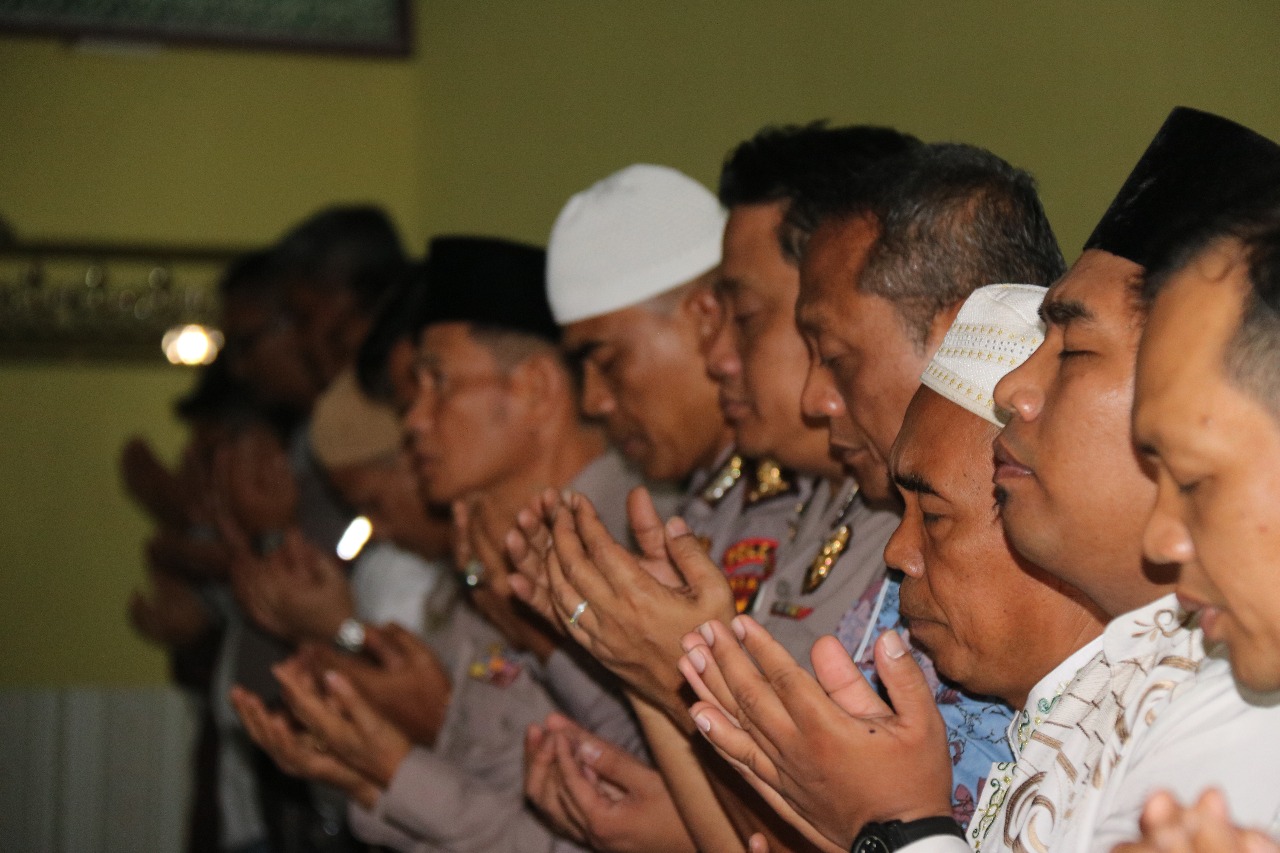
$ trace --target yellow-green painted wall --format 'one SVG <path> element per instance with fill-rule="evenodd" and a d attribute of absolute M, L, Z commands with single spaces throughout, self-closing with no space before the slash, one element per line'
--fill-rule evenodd
<path fill-rule="evenodd" d="M 726 149 L 765 123 L 817 118 L 898 125 L 923 137 L 980 143 L 1036 173 L 1069 259 L 1170 106 L 1183 103 L 1218 111 L 1280 139 L 1280 11 L 1271 0 L 1030 3 L 818 0 L 649 1 L 555 0 L 434 0 L 417 4 L 419 47 L 410 61 L 358 60 L 211 50 L 166 50 L 148 57 L 83 53 L 47 40 L 0 39 L 0 210 L 22 236 L 239 243 L 265 242 L 310 210 L 334 200 L 374 200 L 387 204 L 415 251 L 436 231 L 478 231 L 542 241 L 562 200 L 598 177 L 638 159 L 668 163 L 712 184 Z M 135 554 L 146 527 L 114 488 L 114 450 L 131 430 L 151 430 L 171 452 L 181 441 L 166 408 L 189 378 L 177 368 L 5 365 L 0 374 L 0 683 L 133 683 L 163 678 L 162 658 L 131 638 L 120 615 L 129 589 L 142 575 Z"/>

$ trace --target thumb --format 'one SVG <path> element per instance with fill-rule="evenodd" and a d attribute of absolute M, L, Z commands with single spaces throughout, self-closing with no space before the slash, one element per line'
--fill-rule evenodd
<path fill-rule="evenodd" d="M 352 721 L 358 729 L 366 732 L 372 730 L 380 721 L 379 715 L 348 679 L 336 670 L 327 670 L 323 676 L 328 695 L 337 700 L 340 711 Z"/>
<path fill-rule="evenodd" d="M 722 586 L 727 593 L 728 584 L 720 567 L 707 556 L 705 547 L 692 533 L 683 519 L 675 515 L 665 523 L 666 546 L 672 560 L 684 578 L 685 582 L 699 597 L 706 591 Z"/>
<path fill-rule="evenodd" d="M 666 547 L 662 521 L 658 514 L 648 490 L 642 486 L 638 486 L 630 492 L 627 498 L 627 513 L 630 527 L 635 541 L 642 555 L 651 558 L 662 559 L 666 557 Z"/>
<path fill-rule="evenodd" d="M 408 656 L 404 639 L 396 629 L 404 630 L 394 623 L 389 623 L 383 626 L 365 626 L 365 651 L 381 666 L 388 669 L 403 668 Z"/>
<path fill-rule="evenodd" d="M 632 790 L 636 788 L 635 779 L 649 769 L 629 753 L 616 745 L 593 736 L 583 735 L 576 749 L 574 757 L 581 766 L 592 769 L 601 778 L 627 790 Z"/>
<path fill-rule="evenodd" d="M 837 638 L 831 635 L 826 635 L 817 639 L 811 649 L 810 658 L 816 678 L 829 697 L 847 713 L 858 718 L 880 717 L 890 715 L 892 711 L 867 680 Z"/>
<path fill-rule="evenodd" d="M 902 722 L 910 724 L 936 717 L 938 713 L 933 689 L 929 684 L 922 669 L 911 654 L 902 636 L 895 631 L 886 631 L 877 641 L 875 651 L 877 673 L 888 694 L 896 715 Z"/>
<path fill-rule="evenodd" d="M 457 569 L 464 570 L 472 558 L 469 529 L 470 523 L 470 508 L 466 501 L 458 500 L 452 503 L 451 507 L 453 560 Z"/>

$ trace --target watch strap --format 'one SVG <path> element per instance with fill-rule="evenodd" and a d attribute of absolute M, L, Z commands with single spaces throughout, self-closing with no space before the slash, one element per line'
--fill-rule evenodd
<path fill-rule="evenodd" d="M 939 835 L 951 835 L 963 840 L 965 836 L 963 827 L 950 816 L 935 816 L 905 822 L 896 820 L 879 823 L 874 822 L 866 824 L 855 840 L 851 848 L 851 853 L 892 853 L 916 841 Z"/>

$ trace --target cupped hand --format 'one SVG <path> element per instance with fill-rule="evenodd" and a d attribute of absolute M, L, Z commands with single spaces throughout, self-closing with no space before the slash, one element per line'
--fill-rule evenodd
<path fill-rule="evenodd" d="M 882 700 L 833 636 L 817 641 L 811 655 L 816 679 L 798 665 L 787 651 L 750 617 L 738 616 L 730 628 L 718 623 L 705 624 L 682 639 L 686 653 L 679 667 L 700 700 L 690 710 L 698 729 L 781 814 L 813 841 L 846 851 L 865 822 L 950 815 L 951 764 L 944 725 L 931 688 L 899 635 L 888 631 L 876 644 L 875 657 L 878 675 L 888 691 L 892 706 Z M 894 774 L 849 772 L 850 767 L 895 767 Z"/>

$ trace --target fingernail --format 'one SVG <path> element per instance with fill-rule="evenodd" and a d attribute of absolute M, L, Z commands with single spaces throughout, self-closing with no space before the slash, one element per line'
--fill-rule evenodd
<path fill-rule="evenodd" d="M 731 629 L 739 641 L 745 640 L 745 627 L 740 620 L 741 619 L 735 617 L 730 623 Z"/>
<path fill-rule="evenodd" d="M 900 635 L 895 631 L 888 631 L 884 636 L 883 645 L 886 653 L 890 659 L 897 660 L 904 656 L 907 652 L 906 647 Z"/>
<path fill-rule="evenodd" d="M 561 493 L 561 497 L 564 503 L 572 506 L 572 502 L 574 493 L 572 489 L 565 488 Z"/>
<path fill-rule="evenodd" d="M 706 667 L 706 661 L 700 650 L 695 649 L 688 652 L 687 656 L 690 662 L 698 673 L 703 673 Z"/>
<path fill-rule="evenodd" d="M 678 516 L 674 516 L 666 522 L 665 528 L 669 536 L 673 537 L 679 537 L 689 533 L 689 528 L 682 518 Z"/>
<path fill-rule="evenodd" d="M 578 749 L 578 756 L 579 760 L 587 764 L 593 764 L 601 755 L 602 751 L 598 745 L 588 742 L 583 742 Z"/>
<path fill-rule="evenodd" d="M 326 670 L 323 674 L 323 678 L 326 684 L 331 686 L 338 682 L 339 678 L 337 672 L 333 670 Z"/>
<path fill-rule="evenodd" d="M 700 713 L 694 716 L 695 723 L 700 730 L 705 734 L 710 732 L 712 725 L 709 716 Z"/>
<path fill-rule="evenodd" d="M 698 630 L 706 642 L 708 646 L 714 646 L 715 636 L 709 622 L 705 622 L 699 626 Z"/>

